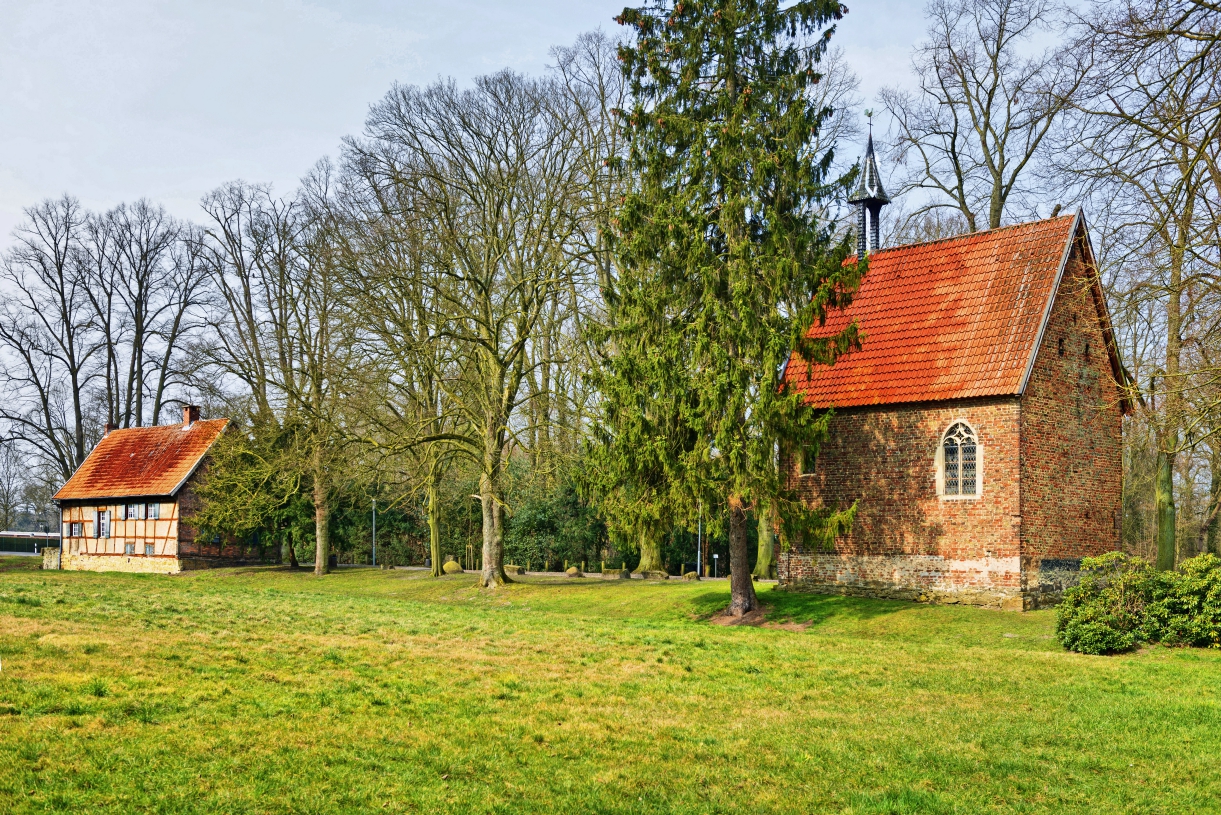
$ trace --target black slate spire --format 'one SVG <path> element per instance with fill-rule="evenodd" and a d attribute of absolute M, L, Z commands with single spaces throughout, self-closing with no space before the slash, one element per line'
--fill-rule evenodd
<path fill-rule="evenodd" d="M 858 232 L 857 237 L 858 257 L 863 257 L 867 254 L 880 248 L 880 237 L 879 218 L 881 208 L 891 202 L 884 191 L 877 166 L 870 127 L 866 152 L 861 168 L 860 182 L 856 190 L 848 200 L 849 203 L 858 205 Z"/>

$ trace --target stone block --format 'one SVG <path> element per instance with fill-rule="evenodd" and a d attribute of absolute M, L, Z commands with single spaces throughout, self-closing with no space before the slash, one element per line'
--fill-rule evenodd
<path fill-rule="evenodd" d="M 42 569 L 49 570 L 58 570 L 60 566 L 61 549 L 57 546 L 44 546 L 42 550 Z"/>

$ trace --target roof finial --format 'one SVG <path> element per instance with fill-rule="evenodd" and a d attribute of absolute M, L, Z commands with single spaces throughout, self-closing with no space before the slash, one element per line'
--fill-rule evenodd
<path fill-rule="evenodd" d="M 858 246 L 858 258 L 880 248 L 880 236 L 879 217 L 881 208 L 891 202 L 883 188 L 877 166 L 872 137 L 872 110 L 868 108 L 865 112 L 869 126 L 866 150 L 860 169 L 860 182 L 857 189 L 848 200 L 849 203 L 859 205 L 857 242 Z"/>

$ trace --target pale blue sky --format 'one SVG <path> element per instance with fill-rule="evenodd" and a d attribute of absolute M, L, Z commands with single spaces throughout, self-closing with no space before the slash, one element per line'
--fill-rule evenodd
<path fill-rule="evenodd" d="M 144 196 L 162 203 L 179 217 L 198 218 L 198 200 L 205 192 L 230 179 L 270 182 L 286 194 L 320 157 L 335 153 L 342 136 L 359 131 L 368 105 L 381 97 L 394 81 L 424 84 L 444 75 L 463 80 L 506 67 L 528 72 L 543 71 L 552 45 L 571 43 L 580 32 L 598 28 L 618 30 L 612 19 L 625 3 L 593 0 L 445 0 L 348 0 L 0 0 L 0 246 L 5 246 L 24 206 L 69 191 L 90 208 L 102 209 Z M 835 38 L 860 78 L 868 101 L 883 84 L 906 84 L 911 49 L 924 32 L 921 2 L 852 2 Z"/>

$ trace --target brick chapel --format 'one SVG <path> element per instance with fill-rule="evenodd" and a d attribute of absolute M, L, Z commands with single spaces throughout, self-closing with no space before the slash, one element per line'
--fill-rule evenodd
<path fill-rule="evenodd" d="M 880 182 L 870 138 L 859 188 L 851 200 L 858 206 L 858 256 L 868 253 L 868 271 L 850 306 L 810 333 L 832 335 L 856 320 L 862 344 L 827 367 L 792 357 L 783 380 L 815 408 L 834 408 L 830 439 L 815 456 L 795 454 L 783 462 L 785 480 L 811 507 L 846 508 L 857 502 L 857 515 L 850 531 L 825 550 L 796 543 L 777 559 L 781 584 L 818 591 L 972 604 L 1018 610 L 1054 603 L 1077 576 L 1081 559 L 1118 548 L 1121 511 L 1122 417 L 1129 408 L 1122 385 L 1124 378 L 1085 222 L 1080 213 L 907 246 L 878 249 L 878 214 L 888 200 Z"/>

